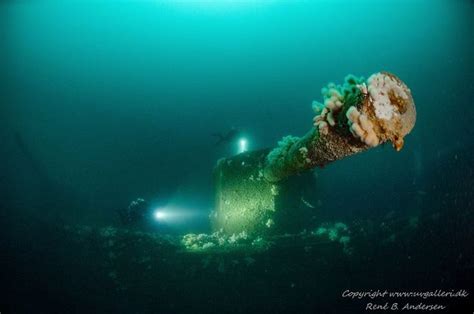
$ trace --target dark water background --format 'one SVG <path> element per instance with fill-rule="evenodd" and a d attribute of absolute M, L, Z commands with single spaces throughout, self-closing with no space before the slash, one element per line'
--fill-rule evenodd
<path fill-rule="evenodd" d="M 200 210 L 206 215 L 213 206 L 211 171 L 218 158 L 235 154 L 236 146 L 216 146 L 212 133 L 227 131 L 233 126 L 243 129 L 250 140 L 250 149 L 271 147 L 284 135 L 303 135 L 312 125 L 311 100 L 321 99 L 320 90 L 328 81 L 341 82 L 346 74 L 368 75 L 381 70 L 394 72 L 411 88 L 418 111 L 417 123 L 399 154 L 387 145 L 341 161 L 317 172 L 324 212 L 348 218 L 385 215 L 391 211 L 418 212 L 421 207 L 438 206 L 430 192 L 436 185 L 451 186 L 462 185 L 465 175 L 473 171 L 473 107 L 474 79 L 473 52 L 474 6 L 471 0 L 327 1 L 39 1 L 1 1 L 0 6 L 0 174 L 1 225 L 4 241 L 14 241 L 9 231 L 17 220 L 34 220 L 103 226 L 117 223 L 116 209 L 125 206 L 139 195 L 159 205 L 174 199 Z M 207 219 L 190 226 L 196 231 L 207 230 Z M 467 204 L 466 199 L 451 201 Z"/>

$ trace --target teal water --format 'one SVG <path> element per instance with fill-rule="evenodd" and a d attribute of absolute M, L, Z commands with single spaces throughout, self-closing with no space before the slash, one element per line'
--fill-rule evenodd
<path fill-rule="evenodd" d="M 47 313 L 50 301 L 42 295 L 36 299 L 33 292 L 48 284 L 46 265 L 36 268 L 28 263 L 29 256 L 30 240 L 40 233 L 43 225 L 85 225 L 99 228 L 120 225 L 116 211 L 138 197 L 146 198 L 154 207 L 174 201 L 179 206 L 196 208 L 197 218 L 178 226 L 169 226 L 165 233 L 209 232 L 208 215 L 214 204 L 212 170 L 218 158 L 236 155 L 237 143 L 216 146 L 212 134 L 226 132 L 233 127 L 241 129 L 249 140 L 249 150 L 273 147 L 283 135 L 302 135 L 312 127 L 311 101 L 321 100 L 320 89 L 331 81 L 340 83 L 348 73 L 367 77 L 378 71 L 394 72 L 411 88 L 418 112 L 416 127 L 406 139 L 404 149 L 397 154 L 387 145 L 337 162 L 317 172 L 320 219 L 352 221 L 365 218 L 384 222 L 384 217 L 449 214 L 454 220 L 436 228 L 425 225 L 421 235 L 445 231 L 439 240 L 441 252 L 455 245 L 456 265 L 449 257 L 444 267 L 455 270 L 444 277 L 435 275 L 431 287 L 464 288 L 473 274 L 472 232 L 464 225 L 472 217 L 474 132 L 472 127 L 474 82 L 474 6 L 471 0 L 419 0 L 359 1 L 341 0 L 287 1 L 283 0 L 131 1 L 98 0 L 92 1 L 11 1 L 0 2 L 0 129 L 2 204 L 1 224 L 2 242 L 8 257 L 2 266 L 10 294 L 0 303 L 11 311 Z M 247 273 L 249 284 L 270 289 L 261 295 L 261 304 L 241 292 L 230 290 L 227 301 L 238 304 L 239 296 L 252 306 L 218 304 L 219 311 L 243 313 L 254 309 L 264 313 L 264 302 L 270 302 L 269 312 L 315 312 L 319 309 L 339 311 L 324 304 L 322 295 L 301 290 L 290 292 L 278 286 L 276 279 Z M 140 301 L 126 305 L 138 312 L 187 312 L 180 304 L 177 294 L 161 292 L 155 296 L 162 301 L 158 307 L 140 308 Z M 81 303 L 74 295 L 64 295 L 53 312 L 81 312 L 81 307 L 70 308 L 70 304 Z M 58 255 L 59 242 L 45 240 L 44 249 Z M 441 258 L 432 251 L 426 251 L 425 265 Z M 215 303 L 202 301 L 200 311 L 211 312 Z M 294 275 L 293 283 L 306 275 L 303 265 Z M 348 285 L 356 288 L 365 285 L 354 276 Z M 31 307 L 18 307 L 25 299 L 32 299 Z M 28 280 L 35 273 L 31 286 L 17 284 Z M 272 303 L 277 296 L 286 296 L 286 301 Z M 167 298 L 175 307 L 162 307 Z M 268 262 L 278 270 L 278 260 Z M 343 273 L 335 282 L 345 282 Z M 97 304 L 98 312 L 107 312 Z"/>

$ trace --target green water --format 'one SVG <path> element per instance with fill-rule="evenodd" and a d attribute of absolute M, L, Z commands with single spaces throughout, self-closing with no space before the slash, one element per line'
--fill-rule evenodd
<path fill-rule="evenodd" d="M 471 293 L 474 262 L 472 220 L 474 176 L 473 162 L 474 24 L 474 6 L 471 0 L 332 0 L 297 1 L 273 0 L 142 1 L 98 0 L 93 1 L 9 0 L 0 2 L 0 200 L 1 276 L 5 292 L 0 297 L 0 313 L 365 313 L 367 299 L 351 301 L 341 296 L 344 290 L 398 289 L 403 290 L 466 289 Z M 312 128 L 312 100 L 322 101 L 320 91 L 329 81 L 340 83 L 349 72 L 366 78 L 377 71 L 391 71 L 411 88 L 417 110 L 417 122 L 400 153 L 385 145 L 315 170 L 316 188 L 308 188 L 300 205 L 315 209 L 310 229 L 266 239 L 240 238 L 229 244 L 230 238 L 212 234 L 208 217 L 215 204 L 212 170 L 219 158 L 234 156 L 240 148 L 235 140 L 216 147 L 214 134 L 239 128 L 252 150 L 275 147 L 283 135 L 303 135 Z M 147 200 L 152 208 L 175 208 L 191 214 L 168 225 L 123 226 L 116 212 L 140 196 Z M 459 299 L 408 299 L 413 303 L 445 304 L 440 313 L 472 313 L 472 297 Z M 182 235 L 205 233 L 198 247 L 213 243 L 211 251 L 189 252 L 183 248 Z M 330 229 L 343 222 L 349 230 L 331 240 Z M 341 237 L 351 237 L 350 247 L 340 241 Z"/>

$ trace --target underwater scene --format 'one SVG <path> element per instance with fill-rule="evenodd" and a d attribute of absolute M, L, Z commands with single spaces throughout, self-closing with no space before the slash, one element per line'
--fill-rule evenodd
<path fill-rule="evenodd" d="M 0 313 L 388 313 L 474 313 L 474 1 L 466 0 L 6 0 L 0 2 L 0 284 Z"/>

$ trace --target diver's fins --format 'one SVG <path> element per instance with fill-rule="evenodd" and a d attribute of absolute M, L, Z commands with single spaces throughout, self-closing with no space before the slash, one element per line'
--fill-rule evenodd
<path fill-rule="evenodd" d="M 221 145 L 224 141 L 224 136 L 221 134 L 218 133 L 214 133 L 211 135 L 218 138 L 215 144 L 217 146 Z"/>

